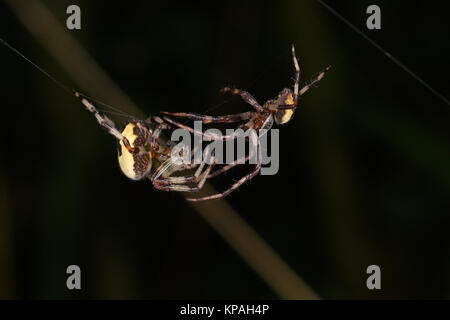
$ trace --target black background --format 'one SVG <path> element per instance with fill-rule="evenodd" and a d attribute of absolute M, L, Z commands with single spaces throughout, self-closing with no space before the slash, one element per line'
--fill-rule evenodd
<path fill-rule="evenodd" d="M 68 4 L 78 4 L 82 11 L 82 30 L 69 32 L 147 115 L 163 110 L 223 114 L 249 110 L 240 100 L 221 97 L 219 88 L 231 84 L 248 90 L 261 102 L 274 97 L 282 88 L 292 85 L 293 71 L 289 44 L 295 44 L 304 82 L 328 65 L 333 67 L 319 86 L 304 96 L 292 122 L 281 128 L 280 169 L 276 176 L 259 176 L 225 199 L 322 298 L 335 299 L 450 298 L 449 256 L 450 195 L 449 106 L 315 1 L 259 1 L 175 2 L 43 1 L 63 26 Z M 2 122 L 0 138 L 0 297 L 49 299 L 81 298 L 272 299 L 280 298 L 179 194 L 155 191 L 149 182 L 132 182 L 122 175 L 117 164 L 114 142 L 76 100 L 2 45 L 0 49 Z M 445 96 L 450 97 L 448 82 L 449 61 L 448 10 L 442 3 L 395 1 L 330 1 L 326 2 Z M 70 76 L 21 23 L 9 6 L 0 2 L 0 36 L 67 85 L 77 87 Z M 76 264 L 82 268 L 82 291 L 75 292 L 66 290 L 66 266 Z M 366 9 L 372 3 L 382 7 L 382 29 L 371 31 L 365 27 Z M 375 263 L 382 269 L 382 291 L 369 291 L 366 287 L 366 268 Z M 224 188 L 246 170 L 240 169 L 212 182 L 219 190 Z M 115 101 L 107 94 L 94 97 L 116 106 Z M 203 205 L 214 213 L 215 201 Z"/>

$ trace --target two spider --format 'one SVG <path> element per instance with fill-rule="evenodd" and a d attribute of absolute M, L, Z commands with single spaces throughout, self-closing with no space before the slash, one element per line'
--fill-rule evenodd
<path fill-rule="evenodd" d="M 293 89 L 284 88 L 275 99 L 268 100 L 261 106 L 251 94 L 242 90 L 228 87 L 222 88 L 222 92 L 240 96 L 247 103 L 253 107 L 254 111 L 222 116 L 213 116 L 190 113 L 182 113 L 160 112 L 165 115 L 161 117 L 156 116 L 143 120 L 133 120 L 125 124 L 123 129 L 119 130 L 111 119 L 99 111 L 85 98 L 79 92 L 74 92 L 75 95 L 89 111 L 93 113 L 100 126 L 116 138 L 118 142 L 118 159 L 121 170 L 128 178 L 135 180 L 150 179 L 156 189 L 168 191 L 196 192 L 200 190 L 207 179 L 215 177 L 236 166 L 241 161 L 237 160 L 219 169 L 212 171 L 215 164 L 214 155 L 207 165 L 205 156 L 201 163 L 180 163 L 171 157 L 173 146 L 170 142 L 164 142 L 160 137 L 162 131 L 169 129 L 173 126 L 187 130 L 193 134 L 200 135 L 207 140 L 225 140 L 236 139 L 238 135 L 209 135 L 196 131 L 192 128 L 170 118 L 167 116 L 185 118 L 206 124 L 227 123 L 240 123 L 239 127 L 245 131 L 252 129 L 257 132 L 263 129 L 270 130 L 274 123 L 281 125 L 289 122 L 292 118 L 300 97 L 323 78 L 330 66 L 318 74 L 310 83 L 299 90 L 300 70 L 296 56 L 294 46 L 292 46 L 292 57 L 295 70 L 295 80 Z M 252 171 L 238 180 L 223 192 L 199 198 L 187 198 L 191 201 L 201 201 L 215 199 L 226 196 L 257 175 L 261 168 L 260 157 L 256 157 L 257 161 Z M 259 152 L 259 138 L 256 137 L 257 152 Z M 183 174 L 184 171 L 191 171 L 195 169 L 194 174 Z M 246 161 L 251 155 L 246 155 Z M 174 175 L 182 173 L 179 177 Z"/>

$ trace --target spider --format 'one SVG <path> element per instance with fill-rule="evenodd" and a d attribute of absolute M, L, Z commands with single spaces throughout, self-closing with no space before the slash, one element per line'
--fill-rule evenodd
<path fill-rule="evenodd" d="M 201 121 L 205 124 L 216 123 L 242 123 L 239 127 L 245 131 L 249 129 L 253 129 L 258 132 L 263 129 L 271 129 L 274 122 L 278 125 L 282 125 L 287 123 L 292 119 L 294 112 L 297 107 L 299 98 L 301 96 L 322 79 L 331 66 L 327 67 L 321 72 L 309 83 L 299 90 L 300 70 L 295 51 L 294 44 L 291 47 L 293 63 L 295 70 L 295 79 L 293 90 L 289 88 L 284 88 L 275 99 L 268 100 L 261 106 L 253 96 L 248 92 L 240 89 L 228 87 L 221 89 L 221 93 L 229 93 L 240 96 L 245 102 L 252 106 L 255 110 L 236 114 L 220 116 L 213 116 L 190 113 L 179 112 L 175 113 L 164 111 L 160 113 L 174 117 L 182 117 L 197 121 Z M 248 174 L 244 176 L 223 192 L 199 198 L 188 198 L 192 201 L 199 201 L 215 199 L 227 196 L 243 184 L 256 176 L 261 168 L 260 157 L 257 157 L 257 162 L 253 170 Z M 234 133 L 230 135 L 223 135 L 209 134 L 196 131 L 192 128 L 163 115 L 164 120 L 173 125 L 187 130 L 195 134 L 200 135 L 207 140 L 221 140 L 223 141 L 237 138 L 239 133 Z M 237 160 L 232 163 L 216 171 L 207 177 L 215 176 L 228 170 L 241 162 Z M 257 151 L 259 154 L 259 140 L 258 138 Z M 246 155 L 245 162 L 251 156 Z"/>
<path fill-rule="evenodd" d="M 104 114 L 97 110 L 92 103 L 87 100 L 80 92 L 73 91 L 74 94 L 81 102 L 95 117 L 100 126 L 117 139 L 118 145 L 118 160 L 121 170 L 125 176 L 132 180 L 141 180 L 145 178 L 149 178 L 155 188 L 164 191 L 174 191 L 195 192 L 200 190 L 208 177 L 214 164 L 214 156 L 212 156 L 209 166 L 204 170 L 206 163 L 206 156 L 200 164 L 193 164 L 177 163 L 172 159 L 171 154 L 173 146 L 169 142 L 163 143 L 160 137 L 162 130 L 169 129 L 169 125 L 163 122 L 162 118 L 156 117 L 150 117 L 145 120 L 132 120 L 125 124 L 122 130 L 117 129 L 115 123 Z M 177 176 L 171 176 L 176 172 L 185 171 L 196 167 L 198 167 L 193 175 Z M 205 153 L 209 152 L 206 148 Z"/>

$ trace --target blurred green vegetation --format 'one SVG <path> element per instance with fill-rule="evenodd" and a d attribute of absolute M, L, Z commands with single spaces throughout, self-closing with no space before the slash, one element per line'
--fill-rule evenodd
<path fill-rule="evenodd" d="M 280 169 L 276 176 L 259 176 L 226 199 L 230 204 L 322 298 L 450 298 L 450 235 L 449 108 L 315 1 L 228 1 L 187 3 L 175 2 L 154 4 L 144 1 L 114 3 L 84 0 L 77 3 L 82 8 L 82 31 L 69 31 L 147 115 L 163 110 L 223 114 L 249 109 L 244 103 L 219 96 L 219 88 L 231 84 L 248 90 L 261 102 L 273 97 L 284 87 L 292 85 L 293 68 L 288 46 L 295 43 L 304 82 L 328 65 L 333 67 L 324 80 L 304 97 L 293 121 L 281 128 Z M 155 191 L 149 183 L 128 181 L 119 171 L 113 141 L 77 101 L 4 47 L 0 46 L 3 124 L 0 133 L 0 298 L 279 298 L 195 211 L 179 194 Z M 450 93 L 446 74 L 449 64 L 448 24 L 445 9 L 421 3 L 377 1 L 382 11 L 382 30 L 365 30 L 366 8 L 372 1 L 329 1 L 328 3 L 447 97 Z M 1 36 L 64 83 L 73 84 L 72 80 L 19 22 L 9 7 L 0 1 Z M 78 264 L 82 271 L 82 291 L 70 292 L 65 287 L 67 265 Z M 369 291 L 366 287 L 366 268 L 375 263 L 382 269 L 382 291 Z M 43 1 L 63 25 L 71 1 Z M 213 182 L 218 189 L 224 188 L 241 172 L 242 168 Z M 112 94 L 95 98 L 116 105 Z M 209 204 L 212 213 L 216 204 Z"/>

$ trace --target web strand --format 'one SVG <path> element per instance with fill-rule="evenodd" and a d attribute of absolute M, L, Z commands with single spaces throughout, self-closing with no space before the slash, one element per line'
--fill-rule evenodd
<path fill-rule="evenodd" d="M 373 46 L 385 55 L 389 59 L 395 63 L 399 67 L 407 73 L 426 88 L 437 97 L 441 100 L 448 105 L 450 105 L 450 101 L 442 94 L 435 89 L 424 80 L 407 67 L 401 62 L 373 40 L 370 38 L 354 25 L 326 3 L 320 0 L 317 0 L 318 2 L 343 22 L 349 27 L 361 36 Z"/>
<path fill-rule="evenodd" d="M 45 70 L 27 57 L 4 40 L 5 39 L 0 38 L 0 43 L 1 43 L 13 52 L 30 64 L 40 72 L 52 81 L 59 87 L 72 95 L 73 90 L 67 86 L 50 74 Z M 81 93 L 78 93 L 85 98 L 114 111 L 114 112 L 109 111 L 102 109 L 102 112 L 116 115 L 131 118 L 136 118 L 131 115 L 124 112 L 120 109 L 112 106 L 101 101 Z"/>

